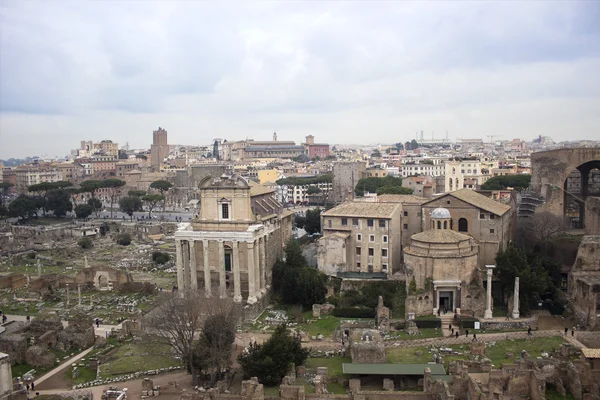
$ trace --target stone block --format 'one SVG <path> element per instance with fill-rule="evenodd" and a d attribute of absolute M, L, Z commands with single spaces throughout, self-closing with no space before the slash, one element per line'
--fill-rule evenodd
<path fill-rule="evenodd" d="M 55 354 L 46 349 L 39 346 L 32 346 L 27 349 L 26 353 L 25 360 L 28 364 L 34 367 L 46 368 L 54 365 L 56 360 Z"/>
<path fill-rule="evenodd" d="M 349 379 L 349 384 L 350 392 L 352 393 L 356 393 L 360 391 L 361 389 L 361 383 L 360 379 Z"/>
<path fill-rule="evenodd" d="M 383 390 L 386 391 L 393 391 L 394 389 L 394 381 L 391 379 L 384 378 L 383 381 Z"/>

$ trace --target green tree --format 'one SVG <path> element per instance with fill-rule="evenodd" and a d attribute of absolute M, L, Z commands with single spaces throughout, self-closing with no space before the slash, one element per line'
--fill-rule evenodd
<path fill-rule="evenodd" d="M 8 197 L 8 192 L 11 187 L 14 186 L 12 183 L 6 182 L 0 182 L 0 203 L 4 205 L 6 204 L 5 202 L 7 195 Z"/>
<path fill-rule="evenodd" d="M 93 247 L 93 243 L 91 239 L 88 237 L 83 237 L 79 239 L 77 243 L 82 249 L 89 249 Z"/>
<path fill-rule="evenodd" d="M 286 265 L 293 268 L 298 268 L 303 267 L 307 265 L 307 261 L 302 252 L 302 249 L 298 241 L 290 237 L 284 249 L 286 259 L 285 260 Z"/>
<path fill-rule="evenodd" d="M 92 207 L 92 211 L 97 214 L 96 215 L 98 218 L 99 213 L 102 208 L 102 203 L 99 199 L 95 198 L 91 197 L 93 198 L 88 199 L 87 204 Z"/>
<path fill-rule="evenodd" d="M 122 180 L 114 178 L 110 178 L 103 181 L 102 186 L 106 191 L 110 199 L 111 219 L 113 216 L 113 206 L 116 200 L 120 196 L 123 185 L 125 187 L 126 182 Z"/>
<path fill-rule="evenodd" d="M 130 234 L 128 233 L 121 233 L 116 236 L 116 240 L 117 244 L 124 246 L 127 246 L 131 244 L 132 240 L 132 238 Z"/>
<path fill-rule="evenodd" d="M 85 193 L 90 193 L 91 198 L 95 198 L 97 191 L 103 187 L 103 181 L 99 180 L 85 180 L 87 181 L 83 181 L 80 185 L 81 190 Z"/>
<path fill-rule="evenodd" d="M 355 188 L 355 193 L 357 197 L 362 197 L 367 192 L 372 193 L 376 193 L 378 188 L 383 187 L 391 186 L 402 187 L 402 179 L 398 177 L 388 176 L 383 177 L 375 177 L 363 178 L 359 180 Z"/>
<path fill-rule="evenodd" d="M 321 232 L 321 217 L 320 219 L 321 212 L 320 208 L 316 208 L 307 210 L 306 215 L 305 229 L 308 234 L 313 234 Z"/>
<path fill-rule="evenodd" d="M 302 229 L 305 227 L 306 219 L 307 218 L 299 214 L 295 214 L 294 217 L 294 224 L 297 228 Z"/>
<path fill-rule="evenodd" d="M 133 196 L 140 197 L 140 198 L 146 195 L 147 192 L 144 190 L 129 190 L 128 192 L 128 196 Z"/>
<path fill-rule="evenodd" d="M 169 253 L 158 251 L 154 251 L 152 254 L 152 260 L 157 264 L 164 264 L 168 262 L 171 258 L 170 254 Z"/>
<path fill-rule="evenodd" d="M 322 174 L 324 175 L 319 175 L 315 177 L 295 177 L 283 178 L 276 181 L 278 185 L 300 186 L 309 185 L 315 185 L 321 183 L 331 183 L 333 180 L 333 176 L 330 174 Z"/>
<path fill-rule="evenodd" d="M 322 191 L 319 187 L 315 186 L 309 186 L 309 188 L 307 190 L 307 194 L 309 195 L 321 193 Z"/>
<path fill-rule="evenodd" d="M 140 211 L 143 209 L 142 205 L 142 201 L 139 197 L 131 196 L 122 197 L 119 201 L 119 209 L 123 212 L 130 216 L 131 221 L 133 216 L 136 211 Z"/>
<path fill-rule="evenodd" d="M 174 185 L 170 182 L 165 180 L 159 180 L 155 181 L 150 184 L 150 188 L 154 189 L 159 191 L 160 193 L 165 199 L 163 203 L 163 212 L 165 211 L 166 205 L 166 194 L 173 186 Z"/>
<path fill-rule="evenodd" d="M 257 377 L 260 382 L 268 386 L 274 386 L 280 384 L 282 379 L 291 369 L 295 365 L 302 365 L 305 361 L 311 351 L 302 347 L 298 336 L 291 336 L 285 325 L 280 325 L 275 330 L 272 336 L 263 344 L 251 344 L 247 352 L 243 352 L 238 358 L 238 362 L 242 368 L 245 378 Z"/>
<path fill-rule="evenodd" d="M 412 149 L 411 144 L 410 140 L 409 142 L 408 140 L 406 143 L 405 141 L 404 148 L 406 150 L 410 150 Z"/>
<path fill-rule="evenodd" d="M 77 218 L 88 218 L 94 211 L 94 207 L 88 204 L 80 204 L 75 207 L 74 210 L 76 214 Z"/>
<path fill-rule="evenodd" d="M 413 189 L 411 189 L 399 186 L 384 186 L 377 188 L 377 190 L 376 191 L 377 195 L 389 194 L 413 194 Z"/>
<path fill-rule="evenodd" d="M 4 204 L 0 203 L 0 217 L 3 217 L 8 216 L 8 210 L 6 206 Z"/>
<path fill-rule="evenodd" d="M 47 195 L 46 206 L 48 210 L 52 210 L 56 217 L 64 217 L 67 213 L 73 211 L 73 206 L 71 202 L 69 194 L 63 189 L 56 189 L 49 191 Z"/>
<path fill-rule="evenodd" d="M 319 304 L 324 303 L 327 292 L 326 281 L 326 276 L 313 267 L 303 267 L 297 276 L 295 295 L 296 299 L 295 303 L 299 303 L 306 309 L 312 307 L 313 304 Z"/>
<path fill-rule="evenodd" d="M 531 264 L 529 260 L 525 249 L 515 247 L 511 245 L 504 250 L 499 252 L 496 257 L 496 274 L 500 282 L 502 290 L 506 298 L 512 294 L 514 289 L 514 278 L 518 276 L 520 279 L 520 309 L 523 314 L 528 314 L 531 309 L 541 300 L 541 296 L 550 288 L 549 283 L 548 271 L 545 270 L 544 263 L 538 262 Z"/>
<path fill-rule="evenodd" d="M 29 196 L 22 195 L 9 203 L 8 209 L 8 213 L 10 217 L 17 217 L 23 220 L 27 220 L 31 218 L 36 215 L 39 208 L 37 204 L 35 199 Z"/>
<path fill-rule="evenodd" d="M 419 146 L 418 142 L 414 139 L 412 139 L 411 142 L 411 149 L 413 149 L 413 150 L 418 148 Z"/>
<path fill-rule="evenodd" d="M 70 187 L 68 187 L 64 189 L 67 194 L 68 194 L 73 205 L 76 206 L 79 198 L 79 196 L 82 192 L 80 188 Z"/>
<path fill-rule="evenodd" d="M 162 202 L 166 199 L 162 195 L 158 194 L 149 194 L 144 196 L 143 195 L 142 200 L 146 203 L 148 210 L 148 217 L 151 218 L 151 213 L 158 203 Z"/>
<path fill-rule="evenodd" d="M 504 190 L 508 188 L 512 188 L 519 191 L 525 189 L 526 189 L 530 186 L 531 178 L 531 174 L 516 174 L 512 175 L 505 175 L 493 177 L 487 180 L 481 187 L 481 189 L 486 190 Z"/>
<path fill-rule="evenodd" d="M 207 316 L 194 352 L 194 366 L 200 370 L 210 375 L 211 385 L 221 378 L 222 374 L 231 364 L 232 347 L 235 341 L 236 325 L 233 315 L 221 314 Z"/>
<path fill-rule="evenodd" d="M 44 216 L 48 210 L 47 204 L 47 198 L 48 192 L 52 190 L 57 188 L 57 182 L 44 182 L 32 185 L 27 188 L 30 193 L 35 193 L 38 198 L 43 199 L 42 208 Z"/>
<path fill-rule="evenodd" d="M 374 150 L 371 155 L 371 157 L 376 158 L 380 158 L 381 156 L 381 152 L 378 150 Z"/>
<path fill-rule="evenodd" d="M 395 146 L 398 151 L 404 150 L 404 143 L 403 145 L 400 141 L 399 143 L 396 143 Z"/>

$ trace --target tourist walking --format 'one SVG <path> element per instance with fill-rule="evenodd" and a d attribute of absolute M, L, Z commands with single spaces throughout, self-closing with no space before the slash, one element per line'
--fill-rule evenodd
<path fill-rule="evenodd" d="M 528 328 L 528 336 L 531 336 L 532 334 L 532 332 L 531 334 L 532 330 L 530 326 Z"/>
<path fill-rule="evenodd" d="M 467 328 L 465 332 L 466 332 L 466 337 L 468 337 L 469 332 Z"/>
<path fill-rule="evenodd" d="M 477 342 L 476 332 L 475 334 L 474 332 L 472 341 Z"/>
<path fill-rule="evenodd" d="M 455 335 L 458 340 L 459 334 L 458 330 L 457 330 Z"/>
<path fill-rule="evenodd" d="M 572 333 L 572 337 L 574 337 L 574 333 L 576 328 L 574 327 L 573 326 L 571 333 Z"/>
<path fill-rule="evenodd" d="M 564 330 L 564 334 L 565 336 L 568 335 L 568 327 L 565 327 Z"/>

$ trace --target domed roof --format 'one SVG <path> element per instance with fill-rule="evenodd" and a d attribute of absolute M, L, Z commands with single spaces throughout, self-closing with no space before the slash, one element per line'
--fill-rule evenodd
<path fill-rule="evenodd" d="M 450 243 L 456 243 L 470 241 L 472 238 L 469 236 L 462 233 L 451 230 L 446 229 L 444 230 L 432 229 L 412 235 L 410 240 L 413 242 L 418 241 L 418 242 L 447 244 Z"/>
<path fill-rule="evenodd" d="M 431 218 L 442 219 L 450 219 L 451 215 L 448 209 L 444 208 L 437 208 L 432 211 Z"/>

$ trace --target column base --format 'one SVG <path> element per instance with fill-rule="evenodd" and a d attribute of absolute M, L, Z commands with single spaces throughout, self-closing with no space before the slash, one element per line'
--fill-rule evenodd
<path fill-rule="evenodd" d="M 520 316 L 519 312 L 513 312 L 512 314 L 512 318 L 515 319 L 519 319 L 520 317 Z"/>
<path fill-rule="evenodd" d="M 246 301 L 249 304 L 254 304 L 258 301 L 256 297 L 248 297 Z"/>
<path fill-rule="evenodd" d="M 261 297 L 265 295 L 267 293 L 267 289 L 266 288 L 262 288 L 260 291 L 261 295 L 262 295 Z"/>
<path fill-rule="evenodd" d="M 240 295 L 235 295 L 233 299 L 234 302 L 237 303 L 241 303 L 242 301 L 242 296 Z"/>
<path fill-rule="evenodd" d="M 493 315 L 491 310 L 485 310 L 484 317 L 484 319 L 491 319 Z"/>

